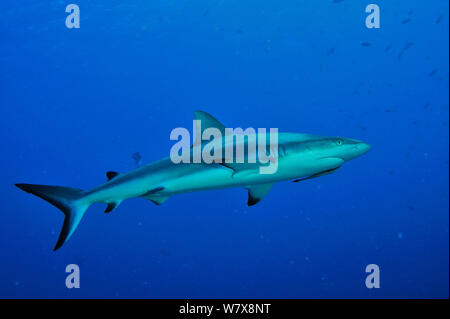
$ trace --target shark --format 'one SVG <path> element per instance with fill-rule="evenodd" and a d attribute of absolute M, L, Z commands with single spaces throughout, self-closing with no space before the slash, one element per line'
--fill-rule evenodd
<path fill-rule="evenodd" d="M 64 221 L 54 251 L 58 250 L 73 235 L 89 206 L 96 203 L 107 204 L 105 213 L 110 213 L 125 200 L 135 198 L 144 198 L 158 205 L 164 203 L 168 198 L 181 193 L 236 187 L 242 187 L 248 190 L 247 206 L 253 206 L 262 200 L 276 182 L 287 181 L 300 182 L 330 174 L 336 172 L 343 164 L 368 152 L 371 146 L 367 143 L 355 139 L 296 133 L 278 133 L 277 170 L 271 174 L 261 174 L 260 169 L 261 163 L 214 161 L 210 163 L 174 163 L 169 156 L 125 173 L 110 171 L 106 173 L 107 181 L 103 184 L 86 191 L 77 188 L 21 183 L 14 184 L 20 189 L 43 199 L 64 213 Z M 225 133 L 226 127 L 211 115 L 202 111 L 194 111 L 194 120 L 201 122 L 195 135 L 200 136 L 205 129 L 215 128 Z M 192 148 L 203 148 L 202 141 L 193 143 Z M 256 132 L 254 138 L 259 138 Z"/>

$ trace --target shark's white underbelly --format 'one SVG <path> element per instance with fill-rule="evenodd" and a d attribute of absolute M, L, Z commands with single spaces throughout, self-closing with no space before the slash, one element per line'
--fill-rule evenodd
<path fill-rule="evenodd" d="M 218 165 L 191 172 L 188 174 L 164 181 L 161 185 L 164 189 L 162 193 L 170 195 L 187 192 L 240 186 L 244 187 L 257 184 L 273 183 L 280 181 L 298 178 L 315 174 L 327 169 L 335 167 L 332 165 L 319 166 L 305 165 L 300 165 L 296 167 L 290 166 L 287 170 L 282 166 L 278 168 L 277 172 L 273 174 L 261 174 L 258 168 L 236 172 L 229 168 Z"/>

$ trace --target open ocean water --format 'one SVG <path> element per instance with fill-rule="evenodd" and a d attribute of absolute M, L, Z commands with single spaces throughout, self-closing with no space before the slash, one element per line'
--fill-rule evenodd
<path fill-rule="evenodd" d="M 104 1 L 98 0 L 50 1 L 1 1 L 0 6 L 0 135 L 2 140 L 0 197 L 0 298 L 449 298 L 449 6 L 447 1 L 327 0 L 246 1 L 204 0 Z M 279 128 L 279 132 L 295 132 L 354 138 L 371 143 L 371 151 L 330 175 L 295 184 L 288 182 L 277 183 L 260 204 L 247 208 L 247 192 L 242 187 L 177 195 L 158 207 L 143 198 L 126 201 L 111 214 L 103 214 L 104 205 L 93 205 L 87 212 L 73 237 L 57 252 L 52 251 L 63 221 L 63 214 L 49 204 L 14 187 L 17 182 L 66 186 L 88 189 L 106 182 L 105 171 L 127 172 L 135 168 L 136 151 L 143 165 L 166 156 L 174 143 L 168 136 L 174 127 L 192 127 L 193 110 L 205 110 L 230 127 Z M 380 6 L 380 29 L 367 29 L 365 7 L 372 2 Z M 66 289 L 66 265 L 75 263 L 80 269 L 80 289 Z M 80 28 L 67 29 L 65 7 L 72 2 L 80 7 Z M 380 288 L 368 289 L 365 285 L 367 264 L 380 266 Z"/>

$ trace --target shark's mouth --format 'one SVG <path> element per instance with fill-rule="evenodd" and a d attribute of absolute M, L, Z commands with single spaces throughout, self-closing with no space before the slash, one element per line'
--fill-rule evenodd
<path fill-rule="evenodd" d="M 334 156 L 330 157 L 324 157 L 320 158 L 320 160 L 325 159 L 335 160 L 339 160 L 344 162 L 345 160 L 341 157 Z"/>
<path fill-rule="evenodd" d="M 326 170 L 333 169 L 342 166 L 343 163 L 345 163 L 345 159 L 341 157 L 334 156 L 330 157 L 323 157 L 317 160 L 323 165 L 325 171 Z"/>

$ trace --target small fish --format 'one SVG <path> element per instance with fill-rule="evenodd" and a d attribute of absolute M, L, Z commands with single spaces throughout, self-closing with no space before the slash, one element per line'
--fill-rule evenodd
<path fill-rule="evenodd" d="M 332 48 L 327 49 L 326 54 L 327 57 L 332 55 L 333 54 L 334 54 L 336 49 L 334 47 Z"/>
<path fill-rule="evenodd" d="M 135 152 L 132 156 L 133 159 L 138 167 L 140 166 L 142 157 L 140 153 L 139 152 Z"/>
<path fill-rule="evenodd" d="M 406 50 L 410 48 L 414 45 L 414 42 L 409 42 L 405 45 L 404 50 Z"/>
<path fill-rule="evenodd" d="M 445 16 L 445 14 L 443 13 L 440 15 L 439 15 L 435 22 L 436 24 L 440 24 L 440 23 L 443 19 Z"/>
<path fill-rule="evenodd" d="M 438 72 L 438 68 L 436 68 L 432 70 L 428 75 L 431 77 L 432 77 Z"/>
<path fill-rule="evenodd" d="M 170 255 L 168 251 L 163 249 L 160 250 L 160 255 L 164 257 L 168 257 Z"/>
<path fill-rule="evenodd" d="M 404 53 L 411 48 L 414 44 L 414 42 L 407 42 L 404 47 L 401 51 L 398 56 L 399 61 L 400 60 Z"/>
<path fill-rule="evenodd" d="M 415 207 L 410 205 L 409 204 L 408 208 L 410 211 L 414 211 L 415 209 Z"/>
<path fill-rule="evenodd" d="M 385 48 L 385 52 L 389 52 L 391 50 L 392 46 L 392 44 L 390 44 Z"/>
<path fill-rule="evenodd" d="M 366 47 L 370 47 L 372 44 L 369 42 L 361 42 L 361 44 L 360 42 L 361 46 Z"/>
<path fill-rule="evenodd" d="M 402 21 L 401 23 L 403 24 L 406 24 L 412 21 L 412 19 L 411 18 L 407 18 L 403 20 Z"/>

